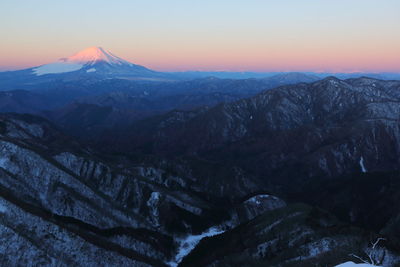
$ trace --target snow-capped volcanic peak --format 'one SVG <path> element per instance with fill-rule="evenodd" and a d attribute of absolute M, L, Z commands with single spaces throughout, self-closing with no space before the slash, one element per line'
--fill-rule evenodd
<path fill-rule="evenodd" d="M 112 65 L 127 65 L 132 66 L 133 64 L 118 57 L 100 47 L 90 47 L 86 49 L 77 53 L 72 56 L 66 58 L 62 58 L 56 62 L 40 66 L 36 68 L 32 69 L 33 73 L 37 75 L 63 73 L 75 71 L 82 69 L 84 67 L 88 67 L 93 65 L 97 63 L 106 63 Z M 93 72 L 94 68 L 90 67 L 90 70 L 87 72 Z"/>
<path fill-rule="evenodd" d="M 110 64 L 119 64 L 117 65 L 126 64 L 130 64 L 128 65 L 132 64 L 112 54 L 111 52 L 107 51 L 100 47 L 90 47 L 80 52 L 79 52 L 72 56 L 61 60 L 65 62 L 75 63 L 80 64 L 86 65 L 87 64 L 93 64 L 99 62 L 104 62 Z"/>

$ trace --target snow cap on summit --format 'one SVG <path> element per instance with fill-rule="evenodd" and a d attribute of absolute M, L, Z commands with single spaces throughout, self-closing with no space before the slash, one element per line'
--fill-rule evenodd
<path fill-rule="evenodd" d="M 111 52 L 107 51 L 101 47 L 98 47 L 94 46 L 85 49 L 67 58 L 61 60 L 65 62 L 77 63 L 81 64 L 94 63 L 101 61 L 111 64 L 132 64 L 112 54 Z"/>
<path fill-rule="evenodd" d="M 85 67 L 90 68 L 88 72 L 94 72 L 93 65 L 100 63 L 106 63 L 112 65 L 125 65 L 133 66 L 133 64 L 114 55 L 110 52 L 100 47 L 93 46 L 85 49 L 69 57 L 60 59 L 56 62 L 48 64 L 43 65 L 32 69 L 33 73 L 37 75 L 52 74 L 62 73 L 76 71 L 81 69 Z"/>

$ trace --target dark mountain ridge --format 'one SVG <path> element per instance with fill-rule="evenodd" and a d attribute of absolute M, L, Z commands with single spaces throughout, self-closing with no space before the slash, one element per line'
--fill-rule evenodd
<path fill-rule="evenodd" d="M 343 81 L 332 77 L 314 83 L 285 86 L 263 92 L 251 98 L 193 111 L 175 111 L 136 123 L 129 129 L 107 133 L 100 138 L 101 148 L 132 154 L 144 153 L 161 155 L 173 158 L 194 158 L 194 165 L 209 162 L 223 166 L 235 166 L 242 170 L 245 176 L 253 177 L 260 188 L 276 194 L 285 195 L 301 191 L 307 196 L 306 181 L 331 178 L 354 173 L 399 170 L 400 135 L 399 128 L 400 100 L 400 81 L 384 81 L 367 78 L 353 79 Z M 214 181 L 208 190 L 217 195 L 233 194 L 220 189 L 227 183 L 211 175 L 208 179 Z"/>
<path fill-rule="evenodd" d="M 211 78 L 187 82 L 134 85 L 130 81 L 110 80 L 102 95 L 87 95 L 49 115 L 58 126 L 45 119 L 30 115 L 0 114 L 0 174 L 0 225 L 6 234 L 1 245 L 3 249 L 13 246 L 13 253 L 3 256 L 3 262 L 12 266 L 26 263 L 89 266 L 102 264 L 124 266 L 258 266 L 313 266 L 317 264 L 334 265 L 354 259 L 350 254 L 363 255 L 373 252 L 378 264 L 395 267 L 400 263 L 398 191 L 400 139 L 400 82 L 363 78 L 344 80 L 331 77 L 319 81 L 270 88 L 261 80 L 230 81 Z M 1 95 L 6 110 L 14 105 L 22 112 L 32 112 L 41 105 L 43 91 L 20 91 Z M 246 99 L 213 100 L 211 96 L 231 94 L 237 92 L 236 97 Z M 122 87 L 132 85 L 132 90 L 107 91 L 114 83 Z M 209 106 L 201 107 L 180 105 L 199 102 L 204 96 Z M 385 237 L 376 250 L 372 249 L 370 243 Z M 104 83 L 87 81 L 84 90 Z M 158 116 L 144 113 L 153 111 L 160 108 Z M 197 247 L 195 240 L 208 235 Z M 76 134 L 78 142 L 63 131 Z M 25 95 L 30 102 L 19 102 Z M 105 127 L 112 122 L 119 127 Z M 182 109 L 162 113 L 175 107 Z M 45 90 L 52 91 L 50 83 Z"/>
<path fill-rule="evenodd" d="M 94 266 L 101 264 L 124 266 L 176 266 L 233 265 L 276 264 L 304 264 L 325 263 L 329 265 L 337 264 L 352 259 L 351 253 L 363 254 L 370 251 L 369 242 L 383 236 L 385 240 L 373 254 L 386 266 L 395 266 L 400 262 L 396 240 L 389 235 L 377 234 L 342 223 L 326 212 L 303 204 L 288 204 L 283 200 L 271 195 L 255 194 L 233 204 L 221 198 L 210 198 L 207 187 L 201 186 L 201 177 L 192 176 L 196 173 L 175 162 L 172 167 L 179 171 L 168 170 L 164 159 L 156 165 L 143 162 L 121 161 L 110 154 L 104 155 L 86 147 L 61 132 L 45 119 L 29 115 L 1 114 L 0 119 L 0 145 L 2 153 L 0 160 L 0 209 L 2 236 L 1 248 L 5 250 L 12 247 L 11 251 L 2 257 L 3 264 L 14 266 L 29 263 L 51 265 L 55 262 L 59 265 Z M 185 258 L 193 241 L 200 233 L 205 236 L 213 231 L 220 234 L 205 239 Z M 205 245 L 212 249 L 212 253 L 203 254 Z"/>

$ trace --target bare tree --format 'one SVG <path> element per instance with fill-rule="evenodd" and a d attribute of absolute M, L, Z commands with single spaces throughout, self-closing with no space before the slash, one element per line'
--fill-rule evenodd
<path fill-rule="evenodd" d="M 363 263 L 370 264 L 376 266 L 378 265 L 376 264 L 381 264 L 385 256 L 385 249 L 378 247 L 378 243 L 385 240 L 385 238 L 378 238 L 375 242 L 371 242 L 371 247 L 368 248 L 364 251 L 368 258 L 369 259 L 364 259 L 361 257 L 354 254 L 350 254 L 350 256 L 354 257 L 363 262 Z"/>

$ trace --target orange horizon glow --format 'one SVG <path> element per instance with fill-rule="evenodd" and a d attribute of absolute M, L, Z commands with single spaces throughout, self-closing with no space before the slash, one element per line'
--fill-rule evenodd
<path fill-rule="evenodd" d="M 303 55 L 288 51 L 275 52 L 270 55 L 264 51 L 260 50 L 254 50 L 250 53 L 236 53 L 236 57 L 226 52 L 209 52 L 205 51 L 201 53 L 190 52 L 176 56 L 176 54 L 168 53 L 161 55 L 163 51 L 156 53 L 153 51 L 147 55 L 143 52 L 137 53 L 138 52 L 130 53 L 128 50 L 117 52 L 111 49 L 107 49 L 116 55 L 132 63 L 142 65 L 148 68 L 160 71 L 239 71 L 272 72 L 298 71 L 303 72 L 338 72 L 342 73 L 365 72 L 400 72 L 400 57 L 393 57 L 394 51 L 387 50 L 379 52 L 373 51 L 364 56 L 367 51 L 361 51 L 357 53 L 350 51 L 337 52 L 335 53 L 319 51 L 303 51 Z M 47 54 L 26 55 L 13 57 L 12 51 L 8 52 L 6 58 L 2 58 L 0 66 L 1 70 L 11 70 L 24 69 L 54 62 L 61 58 L 69 56 L 79 51 L 74 51 L 68 52 L 64 55 L 54 56 L 58 51 L 51 52 L 51 55 Z"/>
<path fill-rule="evenodd" d="M 159 71 L 239 71 L 272 72 L 294 71 L 309 72 L 400 72 L 400 17 L 397 12 L 400 8 L 400 0 L 339 0 L 331 1 L 309 0 L 293 0 L 271 1 L 258 0 L 238 1 L 219 0 L 189 1 L 171 0 L 131 1 L 117 0 L 111 4 L 107 0 L 69 1 L 58 1 L 44 0 L 38 1 L 14 0 L 0 2 L 0 33 L 2 37 L 0 44 L 0 69 L 22 69 L 50 63 L 64 57 L 68 57 L 90 46 L 99 46 L 128 61 Z"/>

